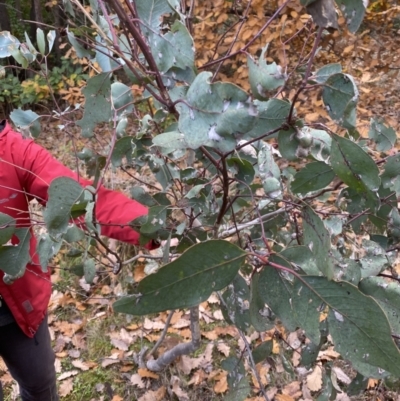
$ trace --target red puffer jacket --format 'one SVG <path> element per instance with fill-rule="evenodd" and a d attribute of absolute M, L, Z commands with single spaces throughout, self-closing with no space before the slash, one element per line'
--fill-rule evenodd
<path fill-rule="evenodd" d="M 33 198 L 37 198 L 43 205 L 46 201 L 49 184 L 53 179 L 63 176 L 76 179 L 77 175 L 57 161 L 44 149 L 28 139 L 24 139 L 19 133 L 13 132 L 7 123 L 0 133 L 0 212 L 10 215 L 17 221 L 17 225 L 26 227 L 29 223 L 28 202 Z M 10 285 L 4 284 L 3 279 L 4 272 L 0 271 L 0 294 L 8 305 L 16 321 L 27 336 L 33 337 L 45 315 L 51 293 L 50 273 L 43 273 L 36 252 L 36 240 L 32 234 L 30 245 L 31 262 L 27 265 L 25 274 Z M 117 192 L 101 188 L 98 194 L 98 200 L 96 204 L 96 218 L 99 223 L 103 224 L 101 233 L 112 238 L 134 244 L 138 244 L 138 233 L 131 229 L 126 224 L 141 215 L 147 214 L 147 208 Z M 88 183 L 84 180 L 80 180 L 83 185 Z"/>

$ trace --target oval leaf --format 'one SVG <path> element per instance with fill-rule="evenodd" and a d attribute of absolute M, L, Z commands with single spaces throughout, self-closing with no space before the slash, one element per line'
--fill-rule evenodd
<path fill-rule="evenodd" d="M 305 194 L 309 192 L 316 191 L 325 188 L 335 178 L 335 174 L 330 166 L 322 162 L 314 162 L 308 164 L 294 176 L 294 180 L 291 184 L 292 192 L 297 193 Z"/>
<path fill-rule="evenodd" d="M 380 185 L 379 170 L 372 158 L 366 153 L 356 144 L 348 139 L 333 134 L 333 139 L 331 153 L 331 164 L 334 171 L 341 180 L 350 187 L 360 192 L 365 190 L 365 188 L 375 192 L 379 189 Z"/>
<path fill-rule="evenodd" d="M 138 294 L 122 298 L 114 303 L 114 311 L 136 315 L 142 315 L 175 309 L 192 307 L 206 300 L 212 292 L 220 290 L 228 285 L 235 277 L 239 269 L 245 261 L 246 253 L 235 245 L 223 240 L 213 240 L 197 244 L 191 247 L 177 259 L 161 268 L 157 273 L 148 276 L 139 283 Z"/>
<path fill-rule="evenodd" d="M 375 300 L 359 291 L 357 287 L 345 282 L 333 282 L 321 277 L 303 277 L 313 291 L 330 309 L 328 317 L 329 330 L 337 351 L 345 358 L 351 361 L 355 369 L 362 373 L 367 366 L 388 371 L 396 376 L 400 376 L 400 353 L 391 336 L 391 329 L 385 314 Z"/>

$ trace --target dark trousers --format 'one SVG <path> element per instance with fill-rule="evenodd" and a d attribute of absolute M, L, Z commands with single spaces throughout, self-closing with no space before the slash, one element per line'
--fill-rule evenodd
<path fill-rule="evenodd" d="M 20 387 L 20 394 L 23 401 L 58 401 L 56 382 L 56 374 L 54 366 L 55 357 L 51 345 L 50 335 L 48 330 L 47 317 L 41 324 L 34 338 L 30 338 L 25 335 L 16 323 L 8 324 L 4 326 L 0 326 L 0 355 L 3 359 L 13 377 L 18 383 Z M 3 401 L 3 393 L 1 389 L 0 401 Z"/>

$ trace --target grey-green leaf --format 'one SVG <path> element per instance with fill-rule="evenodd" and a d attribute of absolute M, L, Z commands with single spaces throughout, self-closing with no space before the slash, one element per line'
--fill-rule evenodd
<path fill-rule="evenodd" d="M 62 240 L 56 241 L 48 234 L 43 234 L 40 238 L 36 249 L 39 256 L 40 266 L 41 264 L 42 271 L 47 272 L 49 260 L 55 255 L 57 254 L 60 249 L 62 244 Z"/>
<path fill-rule="evenodd" d="M 114 82 L 111 86 L 111 93 L 113 110 L 116 112 L 118 117 L 122 117 L 120 115 L 132 112 L 133 108 L 133 100 L 132 89 L 126 85 L 120 82 Z"/>
<path fill-rule="evenodd" d="M 241 330 L 245 332 L 249 329 L 250 325 L 249 301 L 250 295 L 249 288 L 246 282 L 242 276 L 238 274 L 222 294 L 222 298 L 224 302 L 222 310 L 226 321 L 230 322 Z"/>
<path fill-rule="evenodd" d="M 297 277 L 294 282 L 293 295 L 292 302 L 294 315 L 297 321 L 301 322 L 301 326 L 305 331 L 308 338 L 317 346 L 320 342 L 320 322 L 319 324 L 322 303 L 320 298 L 303 282 Z"/>
<path fill-rule="evenodd" d="M 134 150 L 134 145 L 132 137 L 127 136 L 119 139 L 116 142 L 111 155 L 111 162 L 114 167 L 120 167 L 122 164 L 124 156 L 128 164 L 132 164 L 133 160 L 132 154 Z"/>
<path fill-rule="evenodd" d="M 333 275 L 334 268 L 332 258 L 330 254 L 331 243 L 330 239 L 330 235 L 323 222 L 317 214 L 313 210 L 310 206 L 304 208 L 303 220 L 304 236 L 304 244 L 310 248 L 315 257 L 317 266 L 325 276 L 331 279 Z"/>
<path fill-rule="evenodd" d="M 331 183 L 335 176 L 335 174 L 330 166 L 322 162 L 313 162 L 308 164 L 294 176 L 294 179 L 291 184 L 291 188 L 292 192 L 297 193 L 305 194 L 309 192 L 316 191 L 324 188 Z"/>
<path fill-rule="evenodd" d="M 356 144 L 348 139 L 341 137 L 337 135 L 333 135 L 331 154 L 331 164 L 334 171 L 341 180 L 351 188 L 361 192 L 366 188 L 374 192 L 378 191 L 380 185 L 379 170 L 373 159 Z"/>
<path fill-rule="evenodd" d="M 37 138 L 41 131 L 41 126 L 39 120 L 40 116 L 36 113 L 30 110 L 25 110 L 17 109 L 10 112 L 10 117 L 13 122 L 20 130 L 29 135 L 28 130 L 32 137 Z"/>
<path fill-rule="evenodd" d="M 30 252 L 30 242 L 31 236 L 30 232 L 28 228 L 16 228 L 15 234 L 20 242 L 16 245 L 4 245 L 0 247 L 0 264 L 1 268 L 5 273 L 13 278 L 19 278 L 24 274 L 27 263 L 31 260 L 29 250 Z"/>
<path fill-rule="evenodd" d="M 393 188 L 396 192 L 399 197 L 400 191 L 400 154 L 395 155 L 391 156 L 386 160 L 384 167 L 384 171 L 381 177 L 383 188 Z"/>
<path fill-rule="evenodd" d="M 225 151 L 233 150 L 236 146 L 236 141 L 231 133 L 223 133 L 223 127 L 226 125 L 222 123 L 222 130 L 218 133 L 216 130 L 217 125 L 224 113 L 234 110 L 242 109 L 240 116 L 235 122 L 236 127 L 241 125 L 239 120 L 243 118 L 247 120 L 251 116 L 255 121 L 257 112 L 252 104 L 248 102 L 248 94 L 237 86 L 230 83 L 211 83 L 210 81 L 212 74 L 209 72 L 202 72 L 195 78 L 188 91 L 185 103 L 178 103 L 176 107 L 180 113 L 179 124 L 179 131 L 183 133 L 186 142 L 190 148 L 195 149 L 201 146 L 205 145 L 218 148 Z M 247 128 L 250 130 L 251 126 Z"/>
<path fill-rule="evenodd" d="M 342 69 L 341 64 L 337 63 L 331 63 L 333 64 L 329 64 L 322 67 L 316 72 L 314 76 L 316 81 L 321 84 L 321 83 L 325 83 L 330 76 L 334 74 L 341 73 Z"/>
<path fill-rule="evenodd" d="M 206 300 L 212 292 L 220 290 L 228 285 L 233 280 L 246 258 L 246 253 L 235 245 L 223 240 L 211 240 L 194 245 L 182 254 L 179 258 L 163 267 L 155 273 L 143 279 L 138 286 L 138 293 L 134 296 L 124 297 L 114 303 L 114 311 L 136 315 L 143 315 L 167 310 L 192 307 Z"/>
<path fill-rule="evenodd" d="M 363 294 L 354 286 L 345 282 L 334 282 L 321 277 L 303 277 L 318 296 L 330 309 L 328 317 L 329 331 L 332 337 L 336 350 L 345 358 L 351 361 L 355 369 L 361 371 L 365 364 L 388 371 L 396 376 L 400 376 L 400 353 L 391 337 L 391 328 L 384 313 L 375 300 Z"/>
<path fill-rule="evenodd" d="M 280 252 L 281 256 L 292 264 L 294 264 L 296 268 L 300 268 L 302 271 L 308 275 L 321 275 L 321 271 L 318 268 L 316 264 L 315 259 L 313 254 L 308 246 L 292 246 L 294 247 L 289 247 Z"/>
<path fill-rule="evenodd" d="M 292 284 L 287 280 L 283 278 L 277 269 L 268 265 L 263 268 L 260 274 L 259 283 L 259 294 L 262 299 L 280 319 L 286 328 L 290 331 L 294 331 L 299 325 L 293 313 L 291 300 L 293 291 Z M 274 255 L 271 259 L 273 262 L 290 268 L 291 266 L 285 260 L 278 256 Z"/>
<path fill-rule="evenodd" d="M 1 32 L 0 33 L 0 58 L 10 57 L 11 56 L 13 52 L 17 50 L 20 44 L 19 40 L 8 32 L 9 31 L 3 31 Z"/>
<path fill-rule="evenodd" d="M 56 238 L 67 231 L 69 222 L 72 217 L 71 214 L 72 207 L 79 202 L 80 198 L 84 191 L 84 190 L 77 181 L 67 177 L 59 177 L 51 182 L 48 192 L 49 195 L 47 204 L 43 214 L 45 223 L 50 235 Z"/>
<path fill-rule="evenodd" d="M 396 281 L 389 281 L 382 277 L 369 277 L 362 280 L 359 284 L 359 289 L 365 294 L 373 297 L 379 304 L 386 314 L 393 332 L 395 335 L 400 336 L 400 305 L 399 301 L 400 297 L 400 284 Z"/>
<path fill-rule="evenodd" d="M 338 124 L 346 128 L 354 128 L 356 124 L 356 118 L 355 114 L 357 101 L 358 101 L 359 93 L 355 83 L 353 77 L 349 75 L 341 73 L 337 73 L 329 77 L 325 83 L 322 95 L 324 103 L 331 118 Z"/>
<path fill-rule="evenodd" d="M 162 22 L 161 17 L 174 11 L 167 0 L 147 0 L 145 1 L 135 1 L 140 20 L 142 21 L 152 28 L 156 30 L 158 29 Z"/>
<path fill-rule="evenodd" d="M 85 96 L 85 106 L 83 118 L 76 123 L 82 128 L 82 136 L 87 137 L 91 137 L 93 134 L 93 130 L 98 123 L 107 122 L 111 119 L 111 104 L 110 100 L 111 96 L 111 90 L 110 75 L 107 73 L 101 73 L 89 79 L 86 86 L 82 91 Z"/>
<path fill-rule="evenodd" d="M 88 258 L 88 259 L 85 260 L 83 264 L 84 276 L 86 283 L 91 284 L 92 284 L 95 277 L 96 273 L 95 263 L 93 259 Z"/>
<path fill-rule="evenodd" d="M 3 245 L 7 243 L 12 237 L 15 232 L 15 229 L 16 223 L 15 219 L 8 215 L 3 213 L 0 213 L 0 245 Z"/>
<path fill-rule="evenodd" d="M 178 21 L 175 21 L 169 32 L 162 36 L 157 33 L 151 33 L 148 40 L 150 46 L 157 66 L 161 72 L 165 73 L 173 68 L 183 70 L 187 68 L 194 69 L 194 50 L 193 41 L 185 25 Z M 171 81 L 171 84 L 166 86 L 173 86 Z"/>
<path fill-rule="evenodd" d="M 36 35 L 37 44 L 39 49 L 39 51 L 42 55 L 46 55 L 46 45 L 45 36 L 43 30 L 39 28 L 37 28 Z"/>
<path fill-rule="evenodd" d="M 251 323 L 256 330 L 260 332 L 265 331 L 274 327 L 276 323 L 272 317 L 272 312 L 266 307 L 265 303 L 260 294 L 260 288 L 259 283 L 260 273 L 255 273 L 251 281 L 250 286 L 250 305 L 249 310 Z"/>
<path fill-rule="evenodd" d="M 285 83 L 285 75 L 282 71 L 282 68 L 275 63 L 268 64 L 265 60 L 265 54 L 268 48 L 268 43 L 262 50 L 257 64 L 249 55 L 247 61 L 249 72 L 249 80 L 252 92 L 255 98 L 260 100 L 264 100 L 269 97 L 269 92 L 281 86 Z"/>
<path fill-rule="evenodd" d="M 346 20 L 349 30 L 353 33 L 357 31 L 363 21 L 366 9 L 366 5 L 369 3 L 362 0 L 335 0 L 339 8 L 342 12 Z"/>
<path fill-rule="evenodd" d="M 379 151 L 387 151 L 393 148 L 396 143 L 397 137 L 395 130 L 393 128 L 385 126 L 385 122 L 378 119 L 371 119 L 369 133 L 368 131 L 369 138 L 375 141 L 377 145 L 376 148 Z"/>

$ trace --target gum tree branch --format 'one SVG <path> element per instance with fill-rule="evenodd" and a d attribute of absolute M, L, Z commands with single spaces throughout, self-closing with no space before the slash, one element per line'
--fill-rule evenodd
<path fill-rule="evenodd" d="M 201 339 L 201 335 L 199 321 L 199 306 L 195 306 L 190 309 L 190 326 L 192 338 L 191 342 L 178 344 L 170 350 L 167 351 L 162 355 L 158 358 L 154 360 L 147 361 L 146 366 L 149 370 L 154 371 L 160 371 L 167 367 L 170 364 L 177 358 L 182 355 L 187 355 L 195 351 L 200 347 Z"/>

